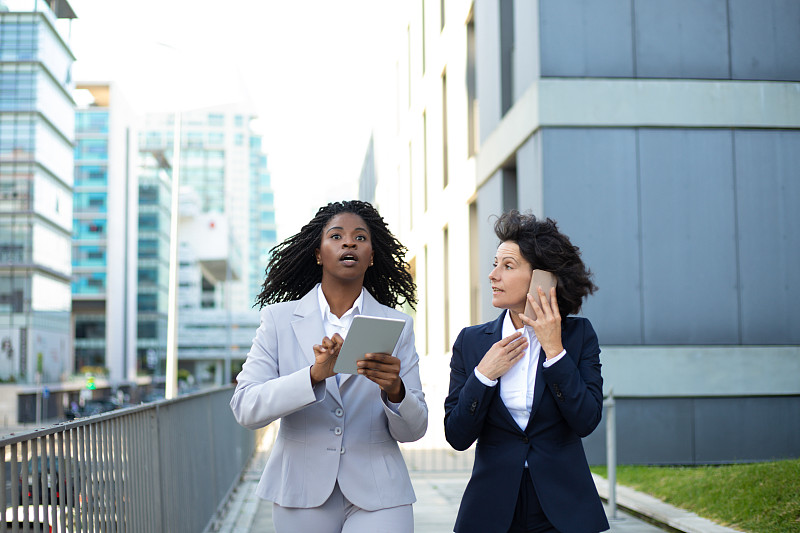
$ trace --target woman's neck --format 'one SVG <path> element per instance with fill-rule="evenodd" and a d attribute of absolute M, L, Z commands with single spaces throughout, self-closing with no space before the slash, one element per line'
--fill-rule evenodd
<path fill-rule="evenodd" d="M 519 311 L 521 310 L 507 309 L 515 329 L 521 329 L 524 325 L 519 315 L 521 313 L 525 310 Z"/>
<path fill-rule="evenodd" d="M 331 313 L 338 317 L 340 317 L 350 309 L 351 309 L 354 303 L 361 293 L 362 287 L 361 283 L 344 284 L 340 282 L 328 283 L 323 279 L 321 283 L 321 288 L 330 308 Z"/>

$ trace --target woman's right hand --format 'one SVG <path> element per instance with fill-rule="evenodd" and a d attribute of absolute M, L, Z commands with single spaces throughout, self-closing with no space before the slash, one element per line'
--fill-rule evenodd
<path fill-rule="evenodd" d="M 334 368 L 340 350 L 344 341 L 340 334 L 336 333 L 330 338 L 324 337 L 320 344 L 313 346 L 315 357 L 315 363 L 311 366 L 310 371 L 312 386 L 330 377 L 335 375 Z"/>
<path fill-rule="evenodd" d="M 517 331 L 495 343 L 484 356 L 476 368 L 482 375 L 491 380 L 495 380 L 503 375 L 515 364 L 521 359 L 528 344 L 527 338 Z"/>

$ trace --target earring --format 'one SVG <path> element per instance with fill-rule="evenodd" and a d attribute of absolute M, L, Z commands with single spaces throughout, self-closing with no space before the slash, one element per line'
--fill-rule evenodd
<path fill-rule="evenodd" d="M 369 265 L 369 266 L 373 266 L 373 264 L 374 264 L 372 260 L 371 261 Z"/>
<path fill-rule="evenodd" d="M 317 262 L 317 265 L 321 265 L 321 264 L 320 260 L 315 261 Z"/>

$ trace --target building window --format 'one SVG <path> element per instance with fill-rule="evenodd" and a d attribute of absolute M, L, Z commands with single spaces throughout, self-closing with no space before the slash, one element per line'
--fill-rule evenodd
<path fill-rule="evenodd" d="M 468 157 L 472 157 L 476 154 L 479 140 L 478 121 L 478 105 L 476 85 L 476 56 L 475 29 L 474 20 L 470 19 L 467 25 L 467 97 L 468 109 L 467 107 L 468 121 Z"/>
<path fill-rule="evenodd" d="M 138 311 L 157 311 L 157 295 L 150 293 L 139 293 L 137 296 L 137 305 Z"/>
<path fill-rule="evenodd" d="M 75 335 L 76 339 L 104 339 L 106 332 L 106 324 L 103 316 L 87 316 L 77 315 L 75 319 Z"/>
<path fill-rule="evenodd" d="M 158 241 L 154 239 L 140 239 L 138 243 L 138 256 L 143 259 L 152 258 L 158 258 Z"/>
<path fill-rule="evenodd" d="M 139 188 L 139 205 L 157 205 L 159 197 L 159 190 L 157 185 L 141 185 Z"/>
<path fill-rule="evenodd" d="M 157 322 L 153 321 L 139 321 L 137 325 L 137 337 L 140 338 L 150 339 L 154 339 L 158 338 L 158 326 Z"/>

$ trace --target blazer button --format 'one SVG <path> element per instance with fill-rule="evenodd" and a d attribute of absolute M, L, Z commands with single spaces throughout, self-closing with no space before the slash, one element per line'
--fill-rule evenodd
<path fill-rule="evenodd" d="M 342 455 L 345 454 L 345 449 L 343 446 L 340 450 L 340 454 Z"/>
<path fill-rule="evenodd" d="M 334 412 L 335 416 L 340 417 L 342 417 L 344 413 L 343 409 L 341 408 L 336 408 Z"/>
<path fill-rule="evenodd" d="M 342 428 L 340 427 L 335 427 L 334 429 L 334 433 L 337 437 L 338 436 L 342 434 Z"/>
<path fill-rule="evenodd" d="M 524 443 L 529 443 L 529 439 L 526 435 L 525 437 L 522 438 L 524 439 L 522 439 Z"/>

